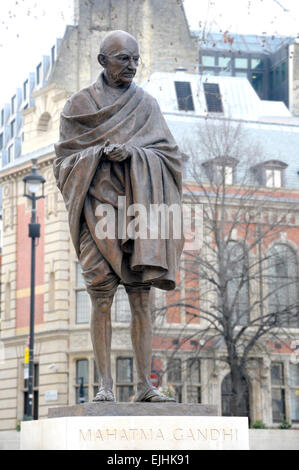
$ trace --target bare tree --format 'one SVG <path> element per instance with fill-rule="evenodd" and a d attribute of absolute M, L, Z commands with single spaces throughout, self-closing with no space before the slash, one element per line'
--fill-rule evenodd
<path fill-rule="evenodd" d="M 263 164 L 265 159 L 261 145 L 252 141 L 241 123 L 226 119 L 217 120 L 208 118 L 198 128 L 197 141 L 193 148 L 184 148 L 189 156 L 187 180 L 185 202 L 203 205 L 203 243 L 197 251 L 185 251 L 182 270 L 183 286 L 181 298 L 159 310 L 161 314 L 175 306 L 184 308 L 186 313 L 186 323 L 180 331 L 177 350 L 181 349 L 185 341 L 197 340 L 199 346 L 191 356 L 223 361 L 229 366 L 232 391 L 231 411 L 234 416 L 242 414 L 249 361 L 254 357 L 260 357 L 268 351 L 267 342 L 274 338 L 288 342 L 291 327 L 298 327 L 298 276 L 296 255 L 292 248 L 282 241 L 280 233 L 292 230 L 295 207 L 280 199 L 273 179 L 276 174 L 274 169 L 267 173 L 267 188 L 256 183 L 265 171 Z M 199 318 L 201 329 L 191 329 L 193 318 Z"/>

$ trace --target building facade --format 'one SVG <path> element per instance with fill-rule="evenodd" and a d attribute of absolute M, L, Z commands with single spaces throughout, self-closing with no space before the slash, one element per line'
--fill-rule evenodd
<path fill-rule="evenodd" d="M 244 35 L 229 33 L 217 33 L 209 32 L 205 38 L 199 37 L 199 70 L 202 75 L 246 77 L 251 83 L 260 98 L 264 100 L 283 101 L 293 114 L 298 115 L 298 100 L 296 84 L 298 79 L 298 40 L 291 37 Z"/>
<path fill-rule="evenodd" d="M 299 216 L 296 206 L 299 196 L 297 157 L 299 123 L 282 103 L 262 101 L 246 79 L 241 77 L 214 77 L 204 80 L 198 72 L 198 40 L 190 34 L 183 9 L 176 1 L 145 0 L 137 6 L 137 2 L 109 1 L 75 2 L 75 25 L 67 27 L 65 36 L 36 70 L 27 92 L 23 89 L 4 110 L 3 133 L 7 134 L 2 154 L 0 182 L 2 188 L 3 240 L 1 275 L 1 343 L 5 358 L 0 364 L 0 429 L 14 429 L 23 418 L 28 385 L 24 378 L 24 350 L 27 344 L 29 329 L 30 263 L 30 246 L 27 229 L 31 213 L 30 204 L 23 195 L 23 177 L 31 171 L 31 158 L 37 158 L 39 170 L 46 180 L 45 190 L 46 198 L 38 201 L 37 213 L 42 232 L 37 246 L 36 283 L 34 411 L 35 418 L 47 417 L 49 407 L 78 403 L 80 399 L 91 400 L 98 384 L 89 330 L 90 305 L 68 229 L 67 213 L 53 176 L 54 143 L 59 139 L 59 118 L 66 99 L 74 92 L 92 82 L 101 70 L 96 60 L 100 39 L 110 29 L 124 29 L 132 33 L 140 42 L 142 65 L 137 81 L 157 98 L 168 124 L 180 147 L 188 154 L 188 142 L 196 142 L 197 129 L 208 115 L 244 122 L 253 139 L 261 139 L 266 144 L 267 162 L 271 164 L 259 168 L 257 173 L 266 175 L 259 183 L 264 190 L 264 196 L 275 210 L 278 197 L 280 210 L 291 206 L 293 214 L 279 240 L 289 241 L 298 259 L 298 238 Z M 201 291 L 200 279 L 189 280 L 183 265 L 178 274 L 178 289 L 169 293 L 157 290 L 152 291 L 152 307 L 154 323 L 152 378 L 156 384 L 165 388 L 170 384 L 174 387 L 178 401 L 216 404 L 220 414 L 229 413 L 229 393 L 228 370 L 211 359 L 205 344 L 196 339 L 203 325 L 200 315 L 192 316 L 183 301 L 187 291 Z M 288 341 L 270 342 L 267 360 L 257 355 L 252 360 L 248 390 L 248 412 L 252 423 L 259 419 L 270 425 L 278 425 L 284 415 L 289 421 L 298 422 L 298 365 L 291 362 L 295 353 Z M 117 400 L 130 401 L 136 385 L 136 373 L 129 331 L 130 312 L 124 289 L 119 288 L 113 306 L 112 370 Z M 185 171 L 186 183 L 191 181 L 187 161 Z M 8 146 L 14 144 L 14 152 L 8 159 Z M 298 338 L 298 330 L 295 326 L 292 331 L 294 338 Z M 276 186 L 281 189 L 279 193 L 270 191 Z M 238 183 L 232 179 L 227 183 L 233 185 Z M 219 357 L 224 353 L 220 346 Z"/>

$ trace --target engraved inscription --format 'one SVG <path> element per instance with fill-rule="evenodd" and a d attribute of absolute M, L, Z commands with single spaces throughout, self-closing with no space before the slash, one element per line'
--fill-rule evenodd
<path fill-rule="evenodd" d="M 125 429 L 109 429 L 98 429 L 94 430 L 90 429 L 86 430 L 79 429 L 79 441 L 92 441 L 94 442 L 100 440 L 100 441 L 123 440 L 131 441 L 146 440 L 154 440 L 158 439 L 165 440 L 164 435 L 161 429 L 154 430 L 152 429 L 133 428 Z"/>
<path fill-rule="evenodd" d="M 88 430 L 79 429 L 79 440 L 88 442 L 105 441 L 114 441 L 118 440 L 123 441 L 159 440 L 172 439 L 177 441 L 181 440 L 190 441 L 227 441 L 236 442 L 238 439 L 238 430 L 235 428 L 185 428 L 187 429 L 179 428 L 175 429 L 167 435 L 165 430 L 160 429 L 127 428 L 129 429 L 121 428 L 107 428 L 103 429 L 86 429 Z"/>

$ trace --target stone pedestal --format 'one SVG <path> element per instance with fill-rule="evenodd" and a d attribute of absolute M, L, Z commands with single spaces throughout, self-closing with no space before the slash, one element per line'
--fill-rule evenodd
<path fill-rule="evenodd" d="M 94 402 L 79 405 L 60 407 L 50 408 L 48 412 L 48 417 L 50 418 L 82 416 L 217 416 L 217 407 L 212 405 L 196 404 L 183 404 L 171 402 L 167 403 L 156 403 L 140 402 L 136 403 L 120 402 Z"/>
<path fill-rule="evenodd" d="M 161 450 L 240 450 L 249 448 L 248 431 L 248 422 L 247 418 L 216 416 L 216 408 L 202 405 L 167 403 L 152 404 L 148 403 L 91 403 L 69 407 L 56 408 L 49 410 L 49 419 L 21 423 L 21 449 L 50 450 Z"/>

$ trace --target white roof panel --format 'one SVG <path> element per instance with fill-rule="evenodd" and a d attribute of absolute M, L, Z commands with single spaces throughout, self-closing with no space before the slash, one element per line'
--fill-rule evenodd
<path fill-rule="evenodd" d="M 203 85 L 205 82 L 218 84 L 223 106 L 223 116 L 234 119 L 254 120 L 255 121 L 262 120 L 266 117 L 274 117 L 291 118 L 292 115 L 283 102 L 265 101 L 261 100 L 246 77 L 218 76 L 194 74 L 190 74 L 180 71 L 179 72 L 167 73 L 158 72 L 153 74 L 143 87 L 146 90 L 157 99 L 163 112 L 179 112 L 186 116 L 199 115 L 207 115 L 208 113 Z M 194 111 L 179 111 L 175 87 L 175 81 L 190 82 L 194 105 Z M 221 113 L 214 113 L 220 116 Z"/>

